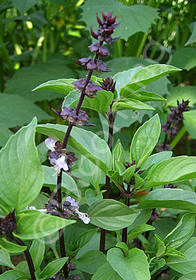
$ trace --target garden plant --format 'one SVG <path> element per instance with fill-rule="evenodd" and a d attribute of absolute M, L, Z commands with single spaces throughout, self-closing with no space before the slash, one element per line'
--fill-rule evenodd
<path fill-rule="evenodd" d="M 101 0 L 97 5 L 98 9 L 93 9 L 94 1 L 84 2 L 83 12 L 92 38 L 84 57 L 78 57 L 78 53 L 72 49 L 69 62 L 76 64 L 71 76 L 52 78 L 39 83 L 31 81 L 32 96 L 37 96 L 37 106 L 19 95 L 9 93 L 10 81 L 6 86 L 5 75 L 1 76 L 2 84 L 0 98 L 8 105 L 10 95 L 16 107 L 18 102 L 27 109 L 15 111 L 18 122 L 15 126 L 12 117 L 8 127 L 0 123 L 2 139 L 0 157 L 0 280 L 23 279 L 44 280 L 48 279 L 119 280 L 159 280 L 163 279 L 180 280 L 196 280 L 196 260 L 195 253 L 196 243 L 195 224 L 196 202 L 196 156 L 191 154 L 190 137 L 195 138 L 195 97 L 183 93 L 184 89 L 192 90 L 193 84 L 180 86 L 183 82 L 181 72 L 192 82 L 191 75 L 185 67 L 170 62 L 170 50 L 165 48 L 164 55 L 159 57 L 161 49 L 159 45 L 152 48 L 146 42 L 146 34 L 141 32 L 139 22 L 130 36 L 139 44 L 134 62 L 125 56 L 121 61 L 120 56 L 110 60 L 110 53 L 125 53 L 131 50 L 123 39 L 130 41 L 122 14 L 142 16 L 144 11 L 156 19 L 156 9 L 145 5 L 126 6 L 121 3 L 111 0 L 106 4 Z M 1 43 L 1 50 L 6 56 L 6 73 L 12 77 L 14 69 L 5 44 Z M 187 149 L 186 153 L 176 155 L 173 151 L 180 141 L 185 141 Z M 32 109 L 36 110 L 31 121 L 22 127 L 18 112 L 26 118 Z M 10 11 L 11 1 L 0 1 L 0 12 Z M 42 56 L 47 67 L 56 67 L 47 62 L 47 45 L 43 45 Z M 32 58 L 32 68 L 38 69 L 34 63 L 40 50 L 38 46 Z M 143 49 L 143 56 L 150 50 L 152 59 L 139 58 Z M 57 102 L 43 103 L 45 99 L 53 100 L 52 95 L 57 95 Z M 187 43 L 195 44 L 194 30 Z M 77 19 L 79 14 L 75 6 L 70 4 Z M 26 12 L 25 7 L 16 4 L 20 12 Z M 50 112 L 53 118 L 51 122 L 42 121 L 50 118 Z M 146 18 L 143 29 L 150 24 Z M 157 56 L 164 61 L 151 60 Z M 19 21 L 24 20 L 23 16 L 17 15 Z M 5 19 L 2 23 L 3 28 L 7 28 Z M 48 36 L 49 32 L 44 28 L 44 34 Z M 171 74 L 170 83 L 167 76 Z"/>

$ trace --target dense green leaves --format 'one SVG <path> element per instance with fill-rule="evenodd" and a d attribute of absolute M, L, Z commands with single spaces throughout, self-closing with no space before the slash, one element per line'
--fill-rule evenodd
<path fill-rule="evenodd" d="M 181 189 L 158 189 L 153 191 L 152 191 L 148 194 L 140 201 L 139 208 L 145 208 L 143 209 L 150 208 L 168 208 L 186 210 L 193 213 L 196 213 L 196 195 L 194 192 L 190 191 L 185 191 Z"/>
<path fill-rule="evenodd" d="M 106 142 L 93 133 L 77 127 L 73 127 L 70 138 L 69 139 L 68 144 L 75 149 L 85 156 L 94 163 L 98 166 L 105 172 L 106 172 L 108 168 L 110 168 L 112 161 L 111 157 L 111 153 L 108 146 Z M 64 136 L 67 128 L 67 126 L 61 125 L 48 124 L 44 125 L 38 125 L 37 130 L 37 131 L 46 135 L 52 137 L 61 141 L 63 141 Z"/>
<path fill-rule="evenodd" d="M 136 165 L 140 167 L 141 165 L 147 158 L 150 155 L 158 141 L 161 129 L 161 126 L 160 121 L 158 115 L 156 115 L 153 117 L 148 121 L 143 124 L 136 132 L 134 136 L 131 144 L 130 155 L 130 161 L 131 163 L 134 159 L 136 163 Z"/>
<path fill-rule="evenodd" d="M 160 163 L 156 166 L 155 166 L 150 175 L 148 178 L 148 182 L 146 184 L 146 188 L 156 186 L 182 181 L 188 179 L 196 178 L 196 157 L 180 156 L 178 157 L 171 158 Z"/>
<path fill-rule="evenodd" d="M 147 30 L 154 21 L 158 17 L 157 10 L 148 6 L 142 5 L 134 5 L 130 7 L 124 5 L 118 2 L 113 0 L 109 0 L 106 2 L 103 0 L 96 1 L 94 0 L 87 0 L 83 6 L 83 20 L 86 22 L 88 30 L 90 30 L 91 23 L 95 31 L 97 28 L 97 22 L 93 12 L 92 11 L 101 11 L 104 6 L 104 12 L 111 11 L 112 6 L 113 15 L 118 15 L 117 22 L 120 21 L 122 22 L 115 32 L 115 37 L 120 36 L 126 40 L 133 34 L 140 31 L 147 32 Z M 100 13 L 99 14 L 101 17 Z"/>
<path fill-rule="evenodd" d="M 136 280 L 150 280 L 150 276 L 149 267 L 146 255 L 143 251 L 136 248 L 130 250 L 128 256 L 125 257 L 121 249 L 115 248 L 113 248 L 108 251 L 107 256 L 108 261 L 114 270 L 125 280 L 131 280 L 129 279 Z"/>
<path fill-rule="evenodd" d="M 109 263 L 108 262 L 106 263 L 99 267 L 99 268 L 94 275 L 93 274 L 92 280 L 109 280 L 107 279 L 114 280 L 121 280 L 124 278 L 121 278 L 119 274 L 114 270 L 113 269 Z"/>
<path fill-rule="evenodd" d="M 50 279 L 49 278 L 57 273 L 67 261 L 68 259 L 68 257 L 63 257 L 65 258 L 60 258 L 53 261 L 46 265 L 46 266 L 40 274 L 39 277 L 40 280 Z"/>
<path fill-rule="evenodd" d="M 196 65 L 196 50 L 195 48 L 185 47 L 187 48 L 182 48 L 178 50 L 175 51 L 172 57 L 171 64 L 177 67 L 179 67 L 186 70 L 189 70 L 195 67 Z"/>
<path fill-rule="evenodd" d="M 0 152 L 0 166 L 1 170 L 0 177 L 0 190 L 1 194 L 0 201 L 2 205 L 11 211 L 15 208 L 18 211 L 25 207 L 34 200 L 39 193 L 41 189 L 43 183 L 44 175 L 44 171 L 39 161 L 34 139 L 35 135 L 36 119 L 34 119 L 28 126 L 24 127 L 11 137 L 6 146 Z"/>
<path fill-rule="evenodd" d="M 75 223 L 75 221 L 73 220 L 66 220 L 66 219 L 55 216 L 47 215 L 35 210 L 26 210 L 26 211 L 18 215 L 17 220 L 17 236 L 22 239 L 24 240 L 28 240 L 41 238 L 56 232 L 57 231 L 62 228 L 71 224 Z"/>
<path fill-rule="evenodd" d="M 68 94 L 72 89 L 73 91 L 74 85 L 71 83 L 77 80 L 73 79 L 58 79 L 56 80 L 51 80 L 44 83 L 40 85 L 33 89 L 33 91 L 42 90 L 51 90 L 51 91 L 63 94 Z"/>
<path fill-rule="evenodd" d="M 88 213 L 91 219 L 91 223 L 99 227 L 103 228 L 107 230 L 118 230 L 128 226 L 132 224 L 138 215 L 138 213 L 136 213 L 125 205 L 120 202 L 110 199 L 106 199 L 96 202 L 89 207 Z"/>

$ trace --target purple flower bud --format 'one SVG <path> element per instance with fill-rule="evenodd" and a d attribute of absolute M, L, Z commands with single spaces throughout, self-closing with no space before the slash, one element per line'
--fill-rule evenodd
<path fill-rule="evenodd" d="M 16 225 L 15 214 L 15 210 L 12 211 L 14 212 L 10 212 L 5 218 L 0 218 L 0 236 L 5 236 L 9 237 L 12 233 L 16 231 Z"/>
<path fill-rule="evenodd" d="M 66 199 L 67 200 L 65 201 L 70 203 L 72 207 L 79 208 L 78 205 L 78 204 L 75 200 L 75 199 L 70 197 L 69 195 Z"/>

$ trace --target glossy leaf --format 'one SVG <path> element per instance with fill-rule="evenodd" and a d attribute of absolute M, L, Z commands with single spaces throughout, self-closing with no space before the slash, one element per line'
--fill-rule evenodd
<path fill-rule="evenodd" d="M 176 157 L 168 159 L 160 163 L 156 166 L 155 166 L 150 175 L 147 182 L 145 187 L 147 188 L 149 187 L 162 185 L 166 184 L 173 183 L 185 180 L 190 179 L 196 178 L 196 157 L 190 156 L 191 157 L 185 156 L 178 156 L 180 157 Z"/>
<path fill-rule="evenodd" d="M 29 125 L 20 129 L 15 135 L 11 137 L 7 144 L 0 152 L 0 166 L 1 170 L 0 177 L 0 189 L 1 195 L 0 200 L 1 204 L 11 211 L 15 208 L 17 212 L 25 207 L 34 200 L 39 193 L 41 189 L 43 183 L 44 175 L 44 171 L 39 161 L 36 147 L 34 137 L 35 137 L 36 119 L 34 119 Z"/>
<path fill-rule="evenodd" d="M 157 248 L 156 257 L 160 257 L 161 256 L 165 253 L 166 249 L 165 243 L 164 243 L 158 235 L 155 235 L 155 236 L 157 243 Z"/>
<path fill-rule="evenodd" d="M 45 249 L 45 244 L 43 240 L 36 239 L 38 240 L 34 240 L 31 246 L 29 251 L 33 261 L 34 266 L 36 271 L 40 269 L 39 268 L 41 264 L 44 257 Z"/>
<path fill-rule="evenodd" d="M 195 214 L 185 214 L 181 219 L 176 227 L 165 237 L 164 241 L 167 247 L 177 248 L 185 243 L 192 235 L 195 229 Z"/>
<path fill-rule="evenodd" d="M 114 280 L 121 280 L 124 278 L 121 278 L 119 274 L 114 270 L 113 269 L 109 263 L 108 262 L 106 263 L 99 267 L 99 268 L 94 275 L 93 274 L 92 280 L 109 280 L 107 279 Z"/>
<path fill-rule="evenodd" d="M 114 112 L 122 110 L 154 110 L 154 108 L 140 101 L 133 99 L 123 98 L 114 102 L 112 106 L 112 111 Z"/>
<path fill-rule="evenodd" d="M 43 90 L 51 90 L 51 91 L 63 94 L 67 94 L 72 90 L 74 89 L 74 85 L 71 83 L 77 80 L 75 79 L 58 79 L 56 80 L 51 80 L 44 83 L 43 83 L 32 90 L 32 91 Z"/>
<path fill-rule="evenodd" d="M 11 270 L 7 271 L 4 273 L 0 275 L 0 280 L 12 280 L 21 279 L 25 279 L 25 277 L 26 275 L 20 271 L 14 270 Z"/>
<path fill-rule="evenodd" d="M 157 113 L 156 115 L 142 125 L 136 132 L 132 140 L 130 151 L 130 161 L 131 163 L 134 159 L 135 161 L 137 166 L 140 167 L 143 162 L 145 162 L 145 161 L 152 152 L 154 148 L 158 141 L 161 129 L 161 124 Z"/>
<path fill-rule="evenodd" d="M 147 30 L 154 21 L 158 17 L 157 10 L 148 6 L 142 5 L 133 5 L 129 7 L 123 5 L 123 4 L 113 0 L 109 0 L 106 2 L 103 0 L 96 1 L 94 0 L 87 0 L 83 6 L 83 19 L 87 25 L 87 29 L 90 30 L 91 23 L 94 30 L 97 31 L 97 22 L 91 10 L 101 11 L 104 6 L 104 12 L 110 11 L 112 6 L 113 15 L 117 15 L 117 24 L 120 20 L 121 22 L 120 26 L 115 30 L 115 37 L 120 36 L 126 40 L 133 34 L 140 31 L 147 33 Z"/>
<path fill-rule="evenodd" d="M 91 223 L 99 227 L 104 228 L 104 229 L 113 231 L 114 230 L 118 230 L 128 226 L 131 225 L 138 215 L 138 213 L 136 213 L 125 205 L 120 202 L 110 199 L 106 199 L 96 202 L 89 207 L 88 213 L 91 219 Z"/>
<path fill-rule="evenodd" d="M 138 207 L 143 209 L 156 208 L 168 208 L 186 210 L 192 213 L 196 213 L 196 195 L 194 192 L 190 191 L 185 191 L 181 189 L 158 189 L 150 192 L 141 200 Z"/>
<path fill-rule="evenodd" d="M 153 226 L 146 224 L 141 224 L 137 226 L 130 230 L 128 234 L 128 238 L 129 242 L 140 235 L 141 234 L 145 232 L 154 230 L 155 228 Z"/>
<path fill-rule="evenodd" d="M 144 163 L 143 165 L 142 163 L 142 169 L 146 169 L 153 165 L 154 164 L 156 165 L 163 161 L 164 161 L 172 157 L 172 151 L 164 151 L 162 152 L 161 152 L 154 154 L 149 157 L 148 158 Z"/>
<path fill-rule="evenodd" d="M 75 221 L 73 220 L 68 220 L 59 217 L 41 213 L 41 212 L 34 210 L 27 210 L 17 216 L 17 236 L 20 238 L 24 240 L 28 240 L 42 238 L 53 233 L 54 233 L 60 229 L 71 224 L 75 223 Z"/>
<path fill-rule="evenodd" d="M 160 95 L 152 92 L 144 91 L 129 91 L 129 86 L 127 89 L 126 86 L 122 88 L 120 94 L 121 96 L 129 98 L 138 100 L 143 102 L 152 101 L 162 101 L 167 100 Z"/>
<path fill-rule="evenodd" d="M 150 280 L 150 276 L 149 267 L 146 255 L 143 251 L 136 248 L 129 250 L 129 254 L 126 258 L 123 253 L 120 249 L 116 248 L 113 248 L 108 251 L 107 255 L 107 259 L 110 264 L 115 271 L 125 280 L 131 280 L 129 279 L 136 280 Z"/>
<path fill-rule="evenodd" d="M 60 258 L 53 261 L 49 263 L 48 263 L 41 273 L 40 272 L 39 279 L 42 280 L 49 279 L 50 277 L 54 275 L 58 272 L 60 271 L 60 270 L 67 261 L 68 259 L 68 257 L 63 257 L 65 258 Z"/>
<path fill-rule="evenodd" d="M 0 265 L 2 265 L 10 268 L 14 268 L 15 266 L 12 264 L 9 253 L 6 251 L 2 249 L 0 249 Z"/>
<path fill-rule="evenodd" d="M 0 240 L 0 248 L 1 248 L 7 251 L 7 252 L 15 254 L 24 252 L 25 251 L 27 247 L 25 246 L 21 246 L 15 243 L 9 241 L 5 238 L 1 237 Z"/>
<path fill-rule="evenodd" d="M 80 197 L 80 195 L 77 184 L 71 176 L 65 172 L 63 172 L 62 177 L 62 191 L 68 192 L 72 193 L 78 197 Z M 45 174 L 44 185 L 49 186 L 54 186 L 54 188 L 56 188 L 57 176 L 56 172 L 52 167 L 44 166 Z"/>
<path fill-rule="evenodd" d="M 68 143 L 69 145 L 81 153 L 98 166 L 105 172 L 109 169 L 112 163 L 111 154 L 111 153 L 108 146 L 106 142 L 93 133 L 77 127 L 73 127 Z M 63 141 L 63 140 L 67 127 L 67 126 L 62 125 L 47 124 L 43 125 L 38 125 L 37 127 L 37 131 L 48 136 L 52 137 L 61 141 Z"/>
<path fill-rule="evenodd" d="M 164 76 L 170 73 L 172 73 L 182 70 L 173 66 L 162 64 L 153 64 L 155 65 L 150 65 L 141 69 L 135 74 L 133 76 L 131 80 L 129 85 L 127 85 L 125 86 L 129 88 L 129 91 L 135 91 Z"/>

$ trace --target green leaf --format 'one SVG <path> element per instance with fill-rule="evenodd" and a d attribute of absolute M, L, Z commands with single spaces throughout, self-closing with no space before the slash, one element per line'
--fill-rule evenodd
<path fill-rule="evenodd" d="M 179 257 L 185 259 L 187 259 L 183 253 L 173 248 L 169 248 L 169 246 L 166 250 L 166 253 L 165 251 L 164 256 L 168 256 Z"/>
<path fill-rule="evenodd" d="M 27 210 L 17 216 L 17 232 L 16 236 L 23 240 L 39 239 L 56 232 L 57 230 L 76 222 L 73 220 L 66 220 L 66 219 L 41 213 L 41 212 L 34 210 Z"/>
<path fill-rule="evenodd" d="M 109 280 L 107 279 L 114 280 L 121 280 L 124 278 L 121 278 L 117 272 L 113 270 L 113 269 L 109 263 L 108 262 L 106 263 L 99 267 L 99 268 L 94 275 L 93 274 L 92 280 Z"/>
<path fill-rule="evenodd" d="M 83 10 L 83 19 L 87 25 L 87 29 L 90 30 L 91 23 L 94 30 L 97 31 L 97 23 L 96 18 L 92 12 L 92 10 L 101 11 L 104 6 L 104 12 L 111 11 L 112 6 L 113 16 L 117 15 L 117 24 L 120 20 L 121 22 L 120 26 L 115 30 L 115 37 L 120 36 L 126 40 L 132 35 L 137 32 L 141 31 L 147 33 L 148 28 L 149 28 L 156 18 L 160 18 L 157 13 L 157 10 L 148 6 L 142 5 L 132 5 L 131 7 L 125 6 L 118 2 L 113 0 L 109 0 L 106 2 L 103 0 L 96 1 L 94 0 L 89 0 L 82 6 Z M 102 17 L 101 16 L 100 11 L 98 16 Z"/>
<path fill-rule="evenodd" d="M 116 245 L 116 247 L 121 249 L 123 252 L 125 257 L 127 257 L 129 253 L 129 249 L 127 245 L 128 244 L 126 244 L 123 242 L 118 242 Z"/>
<path fill-rule="evenodd" d="M 144 91 L 133 91 L 129 92 L 129 86 L 127 89 L 126 86 L 121 89 L 121 96 L 129 98 L 138 100 L 143 102 L 152 101 L 162 101 L 167 100 L 164 98 L 160 95 L 152 92 Z"/>
<path fill-rule="evenodd" d="M 80 193 L 79 192 L 78 187 L 73 178 L 68 174 L 64 172 L 63 171 L 62 180 L 62 191 L 64 191 L 68 194 L 69 192 L 72 193 L 78 197 L 80 197 Z M 43 166 L 45 171 L 45 174 L 44 185 L 50 186 L 54 186 L 56 188 L 57 179 L 57 175 L 55 170 L 52 168 L 47 166 Z"/>
<path fill-rule="evenodd" d="M 69 138 L 68 144 L 76 150 L 78 151 L 90 160 L 101 169 L 105 172 L 111 167 L 112 162 L 111 153 L 107 143 L 95 134 L 91 132 L 77 127 L 73 127 L 71 134 Z M 67 126 L 62 125 L 46 124 L 44 125 L 38 125 L 37 127 L 37 131 L 50 137 L 63 141 Z"/>
<path fill-rule="evenodd" d="M 22 253 L 22 252 L 26 250 L 27 247 L 25 246 L 21 246 L 12 242 L 9 241 L 5 238 L 1 237 L 0 240 L 0 248 L 1 248 L 12 254 Z"/>
<path fill-rule="evenodd" d="M 157 258 L 155 257 L 151 259 L 150 262 L 150 269 L 151 275 L 155 274 L 157 271 L 166 265 L 166 263 L 165 259 L 161 258 Z"/>
<path fill-rule="evenodd" d="M 51 90 L 51 91 L 63 94 L 67 94 L 72 90 L 74 89 L 74 85 L 72 83 L 77 80 L 75 79 L 59 79 L 55 80 L 51 80 L 44 83 L 43 83 L 32 90 L 32 91 L 43 90 Z"/>
<path fill-rule="evenodd" d="M 65 94 L 55 93 L 47 90 L 38 92 L 32 92 L 32 89 L 41 84 L 49 80 L 59 79 L 59 77 L 68 78 L 73 75 L 73 71 L 69 69 L 65 63 L 65 59 L 63 55 L 57 54 L 47 58 L 47 62 L 45 63 L 35 64 L 30 66 L 24 67 L 16 71 L 12 78 L 9 80 L 4 93 L 16 94 L 21 96 L 34 102 L 36 101 L 49 100 L 59 98 L 63 98 Z M 25 109 L 25 106 L 22 108 Z"/>
<path fill-rule="evenodd" d="M 163 161 L 164 161 L 172 157 L 172 151 L 164 151 L 162 152 L 161 152 L 154 154 L 149 157 L 148 158 L 145 162 L 146 163 L 142 164 L 142 169 L 146 169 L 153 165 L 154 164 L 156 165 Z"/>
<path fill-rule="evenodd" d="M 196 50 L 195 48 L 187 47 L 185 48 L 181 48 L 178 50 L 176 50 L 172 56 L 172 59 L 170 63 L 171 64 L 175 66 L 189 71 L 190 70 L 196 66 Z"/>
<path fill-rule="evenodd" d="M 81 257 L 74 260 L 74 264 L 76 264 L 77 269 L 78 269 L 85 272 L 90 274 L 94 274 L 100 266 L 104 264 L 106 261 L 105 256 L 102 252 L 93 250 L 91 251 L 89 251 L 83 254 Z"/>
<path fill-rule="evenodd" d="M 138 215 L 138 213 L 136 213 L 125 205 L 120 202 L 110 199 L 103 199 L 105 200 L 98 201 L 91 205 L 88 211 L 91 221 L 91 223 L 99 227 L 104 228 L 104 229 L 113 231 L 114 230 L 118 230 L 128 226 L 131 225 Z"/>
<path fill-rule="evenodd" d="M 154 108 L 140 101 L 133 99 L 121 98 L 114 102 L 112 106 L 112 111 L 114 112 L 122 110 L 154 110 Z"/>
<path fill-rule="evenodd" d="M 10 137 L 11 136 L 14 134 L 6 127 L 6 123 L 5 125 L 2 123 L 0 123 L 0 146 L 3 147 L 6 143 Z"/>
<path fill-rule="evenodd" d="M 21 279 L 25 279 L 25 274 L 20 271 L 14 270 L 10 270 L 8 271 L 7 271 L 4 273 L 0 275 L 0 280 L 14 280 Z"/>
<path fill-rule="evenodd" d="M 103 197 L 103 196 L 101 192 L 98 194 L 97 194 L 95 190 L 89 189 L 87 191 L 86 189 L 85 196 L 86 200 L 89 206 L 98 201 L 104 198 Z"/>
<path fill-rule="evenodd" d="M 36 271 L 40 269 L 39 268 L 41 264 L 44 257 L 45 249 L 45 244 L 43 240 L 36 239 L 38 240 L 34 240 L 31 246 L 29 251 L 33 261 L 34 266 Z"/>
<path fill-rule="evenodd" d="M 187 259 L 185 259 L 181 257 L 169 257 L 167 260 L 167 265 L 172 269 L 184 275 L 191 273 L 195 273 L 196 269 L 196 257 L 195 253 L 196 247 L 196 238 L 194 237 L 192 237 L 189 241 L 184 244 L 179 250 L 183 253 L 186 258 Z"/>
<path fill-rule="evenodd" d="M 167 247 L 177 248 L 185 243 L 192 235 L 195 229 L 195 214 L 184 214 L 181 219 L 175 228 L 165 237 L 164 242 L 165 243 Z"/>
<path fill-rule="evenodd" d="M 27 126 L 21 129 L 14 135 L 10 138 L 7 144 L 0 152 L 0 166 L 1 170 L 0 177 L 0 189 L 1 195 L 0 200 L 1 204 L 11 211 L 15 208 L 17 212 L 25 207 L 34 200 L 39 193 L 43 184 L 44 175 L 44 171 L 39 161 L 37 151 L 35 144 L 35 139 L 36 119 L 32 119 L 34 120 Z"/>
<path fill-rule="evenodd" d="M 113 150 L 112 155 L 113 167 L 115 166 L 115 162 L 118 161 L 122 163 L 125 163 L 126 160 L 125 159 L 124 150 L 122 144 L 121 145 L 120 140 L 116 145 L 114 149 Z"/>
<path fill-rule="evenodd" d="M 128 238 L 129 242 L 136 238 L 137 237 L 141 234 L 145 232 L 154 230 L 155 228 L 153 226 L 146 224 L 141 224 L 134 227 L 134 228 L 130 230 L 128 234 Z"/>
<path fill-rule="evenodd" d="M 135 74 L 130 81 L 130 84 L 125 86 L 128 87 L 130 92 L 133 91 L 135 91 L 164 76 L 170 73 L 172 73 L 182 70 L 180 69 L 170 65 L 160 64 L 153 64 L 155 65 L 150 65 L 146 67 L 144 67 Z"/>
<path fill-rule="evenodd" d="M 36 4 L 38 4 L 39 0 L 27 0 L 23 1 L 19 0 L 12 0 L 14 7 L 18 10 L 19 10 L 20 13 L 23 14 L 31 8 Z"/>
<path fill-rule="evenodd" d="M 194 192 L 190 191 L 185 191 L 181 189 L 159 189 L 149 192 L 140 202 L 138 208 L 144 209 L 153 208 L 168 208 L 186 210 L 192 213 L 196 213 L 196 195 Z"/>
<path fill-rule="evenodd" d="M 114 248 L 113 248 L 108 251 L 107 255 L 107 259 L 114 270 L 125 280 L 150 280 L 150 276 L 149 267 L 148 263 L 147 258 L 143 251 L 136 248 L 130 250 L 128 255 L 126 258 L 123 253 L 120 249 Z"/>
<path fill-rule="evenodd" d="M 153 186 L 157 186 L 166 184 L 173 183 L 185 180 L 190 179 L 196 178 L 196 157 L 190 156 L 191 157 L 185 156 L 178 156 L 180 157 L 176 157 L 168 159 L 160 163 L 156 166 L 154 168 L 151 172 L 145 187 L 148 188 Z"/>
<path fill-rule="evenodd" d="M 195 93 L 196 89 L 196 86 L 189 86 L 191 85 L 181 86 L 179 85 L 175 87 L 169 87 L 169 90 L 171 94 L 167 96 L 167 106 L 170 106 L 177 107 L 177 99 L 181 104 L 182 100 L 189 100 L 189 106 L 193 107 L 196 102 L 196 97 Z M 184 113 L 183 114 L 184 116 Z"/>
<path fill-rule="evenodd" d="M 185 46 L 192 44 L 196 42 L 196 22 L 192 22 L 190 26 L 192 30 L 192 33 L 190 37 L 186 43 Z"/>
<path fill-rule="evenodd" d="M 196 271 L 194 272 L 188 273 L 183 276 L 178 279 L 180 280 L 195 280 L 196 278 Z"/>
<path fill-rule="evenodd" d="M 18 95 L 10 94 L 2 94 L 4 93 L 0 94 L 0 125 L 2 125 L 6 128 L 12 128 L 17 126 L 21 126 L 31 121 L 34 116 L 36 115 L 38 119 L 38 121 L 45 119 L 52 119 L 52 117 L 50 116 L 38 107 L 28 100 Z"/>
<path fill-rule="evenodd" d="M 164 243 L 161 239 L 156 233 L 155 236 L 157 243 L 157 248 L 156 257 L 160 257 L 161 256 L 165 253 L 166 249 L 166 247 Z"/>
<path fill-rule="evenodd" d="M 152 152 L 158 141 L 161 129 L 161 124 L 157 113 L 156 115 L 142 125 L 136 132 L 132 140 L 130 151 L 130 161 L 131 163 L 134 159 L 135 161 L 137 166 L 140 167 L 143 162 L 145 162 L 145 161 Z"/>
<path fill-rule="evenodd" d="M 96 95 L 92 98 L 85 97 L 85 98 L 82 104 L 82 108 L 87 108 L 101 113 L 104 114 L 110 110 L 110 106 L 112 102 L 114 96 L 112 92 L 103 90 L 99 91 L 98 91 Z M 77 103 L 77 100 L 74 101 L 74 102 L 70 104 L 70 107 L 76 107 Z"/>
<path fill-rule="evenodd" d="M 185 128 L 189 134 L 190 134 L 191 138 L 196 139 L 196 110 L 192 110 L 188 112 L 185 112 L 183 113 L 184 119 L 183 121 Z"/>
<path fill-rule="evenodd" d="M 2 249 L 0 249 L 0 265 L 6 266 L 7 267 L 14 268 L 16 267 L 12 264 L 9 253 L 6 251 Z"/>
<path fill-rule="evenodd" d="M 67 262 L 68 258 L 69 257 L 63 257 L 65 258 L 60 258 L 53 261 L 46 265 L 46 266 L 41 273 L 40 272 L 39 279 L 42 280 L 49 279 L 50 277 L 54 275 L 58 272 L 59 272 L 63 265 Z"/>

